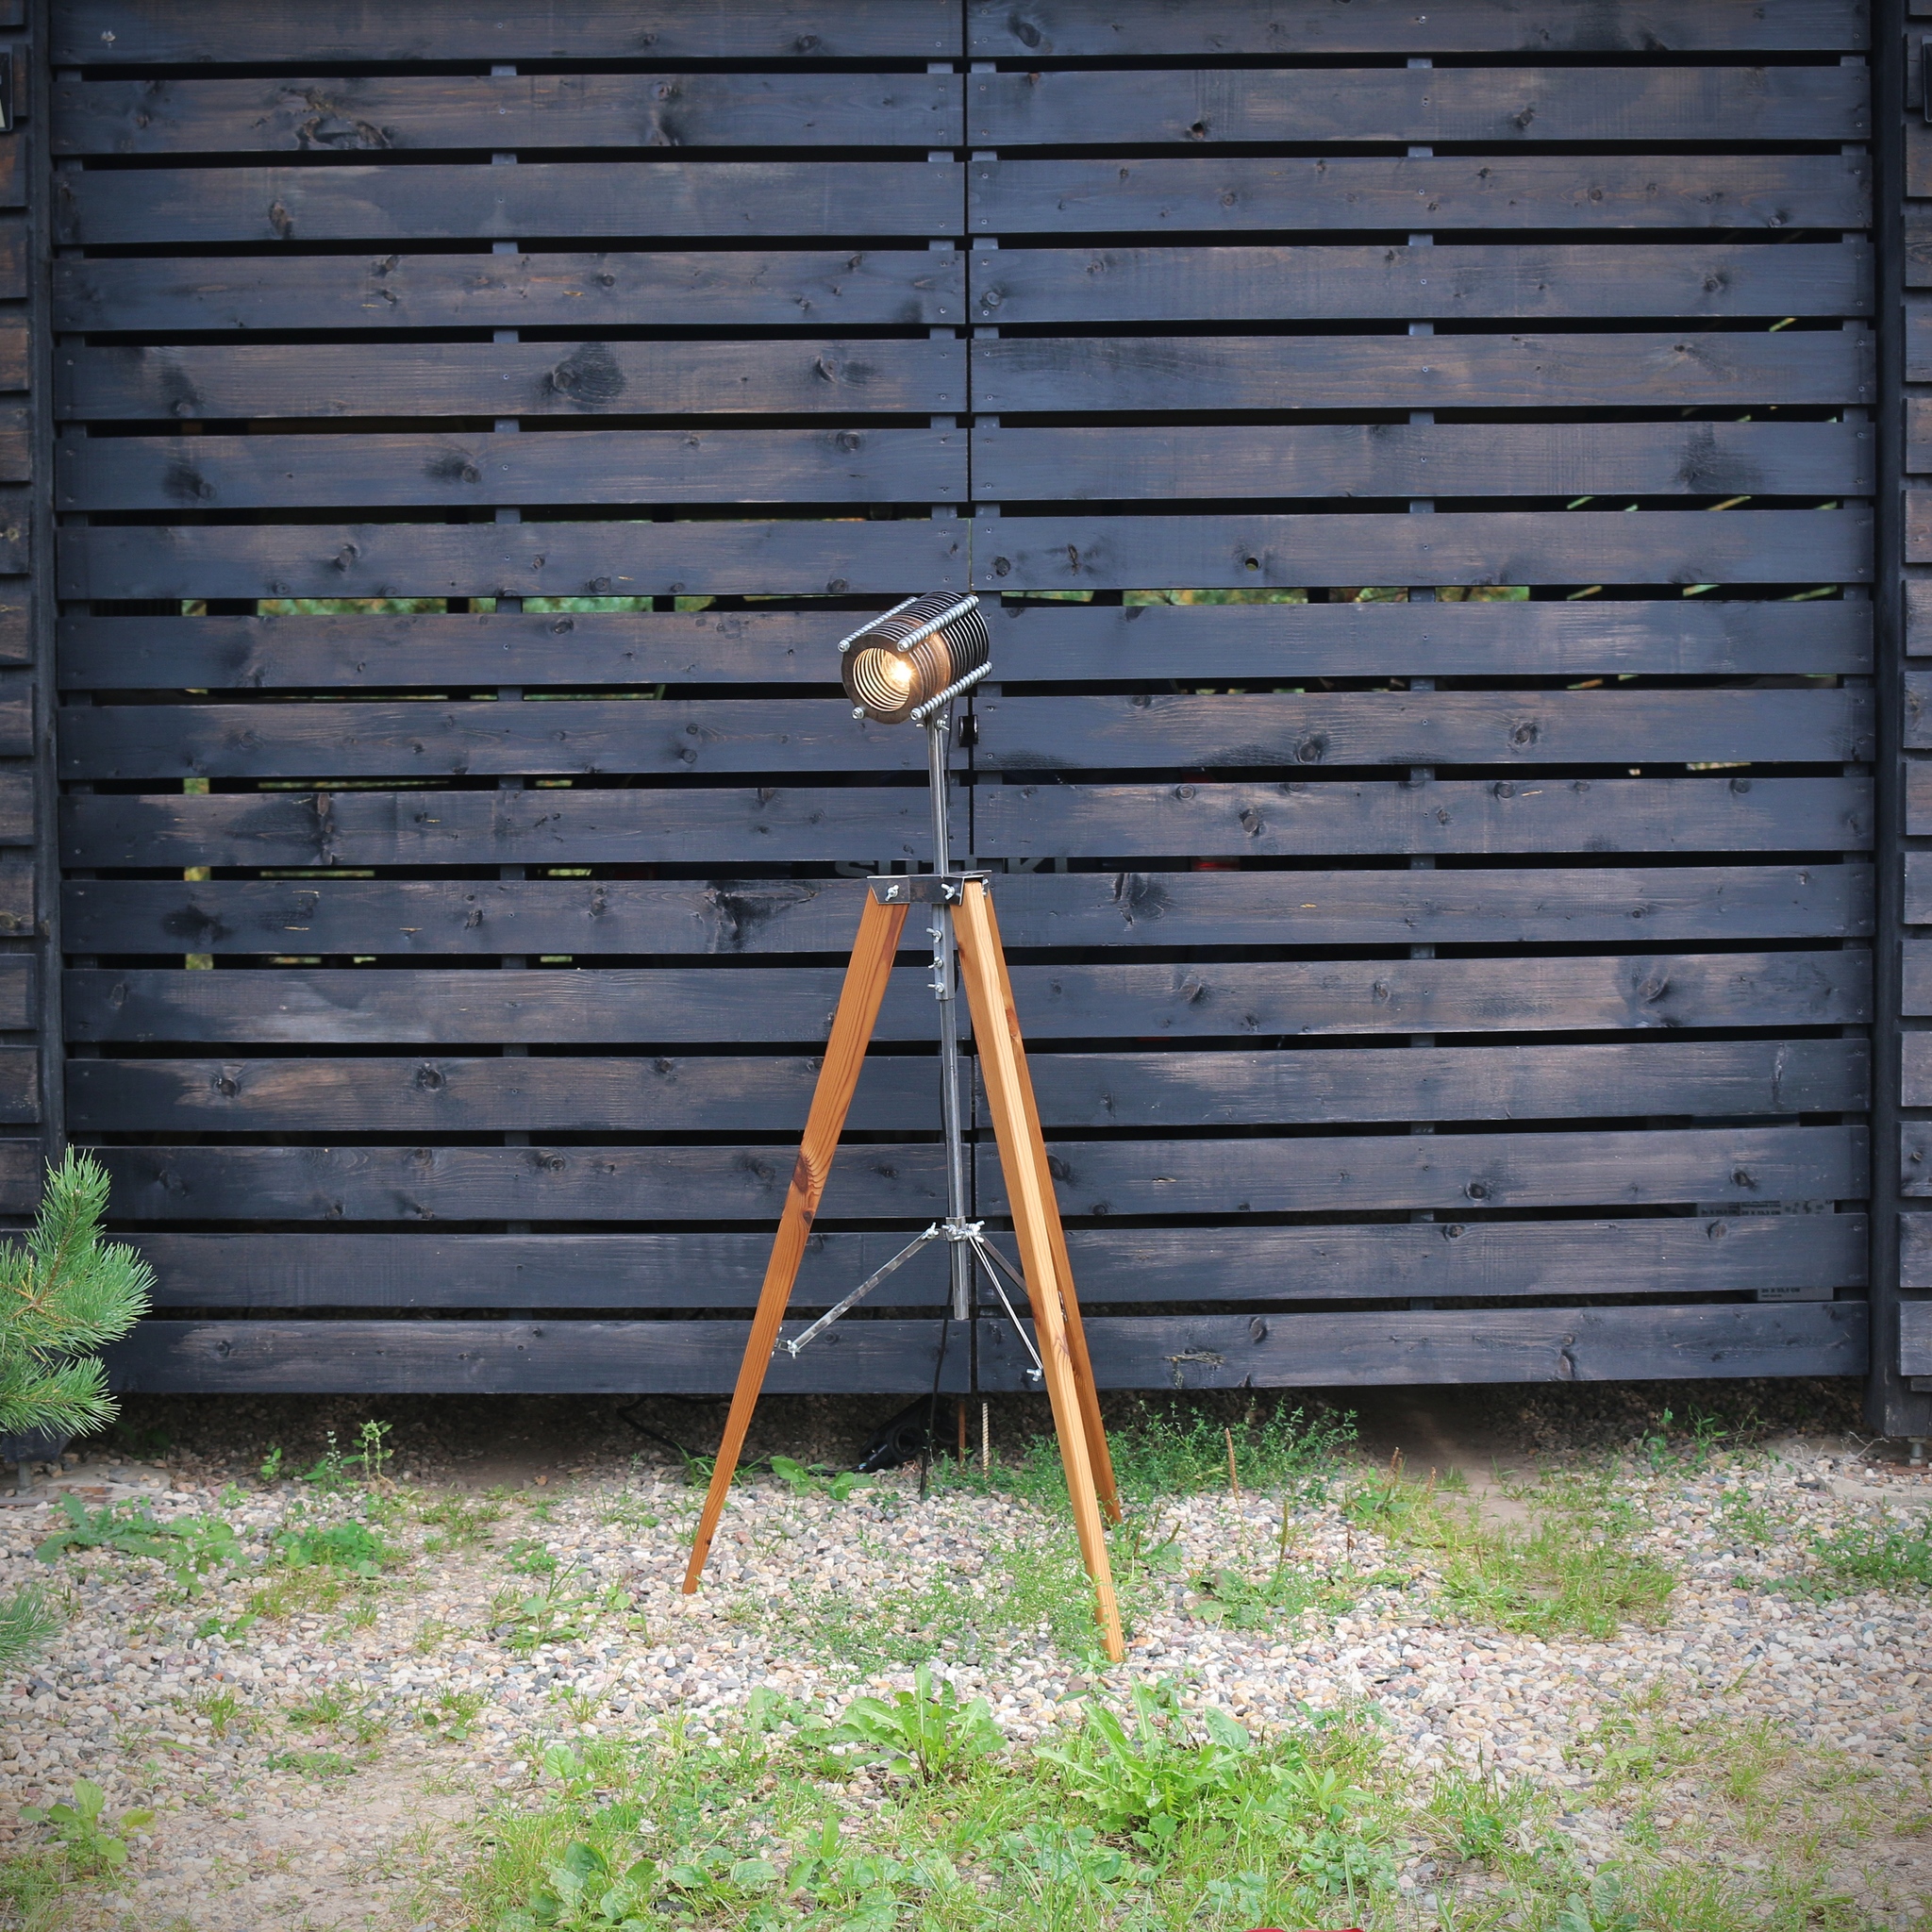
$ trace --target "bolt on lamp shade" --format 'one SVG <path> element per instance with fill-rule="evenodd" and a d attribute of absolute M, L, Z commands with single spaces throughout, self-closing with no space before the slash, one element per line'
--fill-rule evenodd
<path fill-rule="evenodd" d="M 990 634 L 977 596 L 943 593 L 910 597 L 841 642 L 842 684 L 857 715 L 880 723 L 923 722 L 941 702 L 978 682 L 990 670 Z"/>

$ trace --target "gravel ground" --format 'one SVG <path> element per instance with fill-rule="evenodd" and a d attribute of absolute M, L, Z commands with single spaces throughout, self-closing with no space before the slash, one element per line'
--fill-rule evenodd
<path fill-rule="evenodd" d="M 59 1559 L 77 1612 L 36 1663 L 6 1685 L 0 1760 L 0 1854 L 43 1836 L 16 1814 L 91 1775 L 108 1790 L 108 1810 L 155 1807 L 113 1892 L 75 1902 L 72 1924 L 149 1932 L 239 1932 L 262 1926 L 452 1928 L 468 1924 L 432 1879 L 462 1856 L 447 1831 L 529 1778 L 527 1746 L 577 1730 L 640 1733 L 676 1714 L 705 1731 L 763 1685 L 836 1708 L 854 1693 L 909 1684 L 909 1670 L 843 1664 L 825 1648 L 824 1606 L 942 1583 L 1000 1593 L 999 1553 L 1040 1534 L 1040 1516 L 998 1495 L 938 1492 L 922 1503 L 907 1472 L 841 1503 L 758 1477 L 735 1496 L 701 1596 L 676 1593 L 697 1496 L 607 1415 L 522 1453 L 501 1427 L 474 1453 L 406 1441 L 389 1509 L 412 1561 L 330 1610 L 197 1636 L 242 1611 L 252 1580 L 238 1574 L 185 1604 L 158 1563 L 99 1550 Z M 1811 1533 L 1882 1522 L 1920 1524 L 1932 1481 L 1838 1436 L 1813 1433 L 1664 1474 L 1626 1474 L 1649 1524 L 1642 1545 L 1679 1574 L 1666 1625 L 1601 1641 L 1510 1637 L 1444 1612 L 1428 1567 L 1348 1525 L 1331 1495 L 1312 1498 L 1289 1525 L 1297 1564 L 1385 1574 L 1340 1618 L 1313 1612 L 1253 1631 L 1204 1621 L 1188 1577 L 1233 1562 L 1266 1571 L 1282 1519 L 1267 1497 L 1208 1495 L 1150 1508 L 1146 1541 L 1171 1541 L 1172 1567 L 1145 1588 L 1126 1666 L 1094 1674 L 1045 1634 L 966 1649 L 950 1669 L 1017 1741 L 1041 1737 L 1077 1714 L 1079 1699 L 1168 1677 L 1257 1728 L 1365 1701 L 1384 1712 L 1398 1754 L 1418 1768 L 1456 1759 L 1529 1777 L 1560 1796 L 1564 1829 L 1589 1862 L 1617 1856 L 1629 1819 L 1591 1802 L 1589 1741 L 1605 1717 L 1638 1707 L 1662 1717 L 1770 1720 L 1781 1736 L 1873 1774 L 1890 1825 L 1852 1857 L 1843 1876 L 1879 1922 L 1905 1926 L 1932 1892 L 1932 1843 L 1910 1831 L 1932 1746 L 1932 1597 L 1878 1591 L 1815 1604 L 1762 1591 Z M 350 1505 L 223 1466 L 232 1445 L 210 1437 L 166 1467 L 102 1455 L 56 1482 L 89 1502 L 142 1498 L 161 1517 L 220 1515 L 258 1552 L 291 1524 L 331 1521 Z M 522 1655 L 507 1645 L 502 1593 L 541 1587 L 510 1566 L 541 1551 L 575 1576 L 569 1594 L 605 1596 L 578 1634 Z M 509 1457 L 515 1478 L 484 1541 L 425 1556 L 420 1511 L 458 1473 L 484 1476 Z M 59 1519 L 45 1503 L 0 1511 L 0 1588 L 45 1571 L 31 1553 Z M 788 1441 L 805 1454 L 851 1427 L 796 1404 Z M 290 1709 L 327 1690 L 356 1707 L 334 1725 L 300 1727 Z M 1770 1548 L 1748 1543 L 1735 1526 L 1744 1505 L 1781 1525 Z M 475 1704 L 466 1737 L 434 1721 L 451 1694 Z M 1525 1426 L 1523 1459 L 1563 1446 Z"/>

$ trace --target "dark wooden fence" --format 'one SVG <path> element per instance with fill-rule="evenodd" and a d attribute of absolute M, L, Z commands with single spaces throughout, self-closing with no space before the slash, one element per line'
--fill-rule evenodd
<path fill-rule="evenodd" d="M 958 758 L 958 819 L 997 889 L 1101 1380 L 1118 1387 L 1860 1372 L 1865 1360 L 1872 901 L 1874 379 L 1866 26 L 1851 0 L 1439 0 L 1431 8 L 948 0 L 471 6 L 467 0 L 60 0 L 54 20 L 64 991 L 70 1132 L 107 1152 L 120 1215 L 159 1272 L 161 1311 L 118 1358 L 142 1388 L 713 1390 L 729 1386 L 867 870 L 926 860 L 920 734 L 857 725 L 836 693 L 832 645 L 857 609 L 969 583 L 995 601 L 995 669 Z M 908 958 L 806 1269 L 820 1305 L 939 1208 L 931 1004 Z M 937 1265 L 770 1381 L 773 1389 L 924 1390 L 935 1376 Z M 981 1320 L 939 1366 L 945 1388 L 1020 1386 L 1012 1336 Z"/>

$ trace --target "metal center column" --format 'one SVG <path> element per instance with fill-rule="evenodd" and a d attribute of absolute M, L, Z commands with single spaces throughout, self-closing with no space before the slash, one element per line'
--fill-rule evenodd
<path fill-rule="evenodd" d="M 972 1317 L 973 1257 L 964 1237 L 969 1191 L 959 1081 L 961 1067 L 956 959 L 952 907 L 941 889 L 931 902 L 932 975 L 930 983 L 939 1005 L 941 1093 L 946 1160 L 947 1230 L 951 1274 L 951 1317 L 964 1324 Z M 942 876 L 951 871 L 948 799 L 950 708 L 945 707 L 926 721 L 935 874 Z"/>

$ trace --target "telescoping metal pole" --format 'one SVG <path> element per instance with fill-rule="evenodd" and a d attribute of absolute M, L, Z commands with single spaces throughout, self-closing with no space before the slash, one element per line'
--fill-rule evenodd
<path fill-rule="evenodd" d="M 957 993 L 957 969 L 952 908 L 942 890 L 935 894 L 930 907 L 933 953 L 931 986 L 939 1004 L 941 1097 L 946 1156 L 947 1229 L 951 1272 L 952 1319 L 963 1323 L 971 1317 L 973 1259 L 965 1238 L 968 1191 L 960 1086 L 961 1062 Z M 926 719 L 935 874 L 942 877 L 951 872 L 948 799 L 950 708 L 945 706 Z"/>

